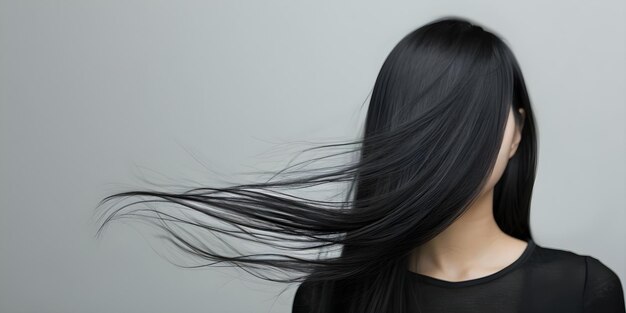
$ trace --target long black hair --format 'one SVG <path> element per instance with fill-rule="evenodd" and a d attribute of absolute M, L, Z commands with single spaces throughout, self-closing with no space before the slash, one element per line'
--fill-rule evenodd
<path fill-rule="evenodd" d="M 151 190 L 127 191 L 108 196 L 99 203 L 98 208 L 113 199 L 142 198 L 113 210 L 109 209 L 102 214 L 97 236 L 107 223 L 121 217 L 133 217 L 152 221 L 167 233 L 164 238 L 188 254 L 210 262 L 199 266 L 212 266 L 221 263 L 241 268 L 262 279 L 288 283 L 303 282 L 295 295 L 300 304 L 309 300 L 310 312 L 404 312 L 410 287 L 406 284 L 411 250 L 439 234 L 467 209 L 477 197 L 491 174 L 497 158 L 510 110 L 514 113 L 516 123 L 524 125 L 520 145 L 494 188 L 493 210 L 497 224 L 505 233 L 523 240 L 532 239 L 529 224 L 529 212 L 536 169 L 537 141 L 534 118 L 521 70 L 511 50 L 499 36 L 464 18 L 448 16 L 419 27 L 401 39 L 384 61 L 374 85 L 361 138 L 354 141 L 319 146 L 313 149 L 340 148 L 344 151 L 287 167 L 265 182 L 214 187 L 198 186 L 179 192 Z M 346 191 L 340 201 L 322 200 L 296 196 L 280 189 L 292 190 L 332 183 L 347 183 Z M 294 167 L 350 152 L 356 155 L 351 162 L 310 171 L 289 171 Z M 271 253 L 243 254 L 227 238 L 252 243 Z M 178 214 L 148 203 L 175 204 L 184 213 Z M 212 241 L 194 235 L 191 230 L 218 238 Z M 219 246 L 235 251 L 234 255 L 217 251 Z M 143 203 L 148 209 L 129 209 Z M 278 180 L 278 175 L 299 174 Z"/>

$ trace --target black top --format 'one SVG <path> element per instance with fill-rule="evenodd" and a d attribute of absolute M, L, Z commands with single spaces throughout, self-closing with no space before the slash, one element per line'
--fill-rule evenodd
<path fill-rule="evenodd" d="M 620 279 L 614 271 L 592 256 L 579 254 L 569 251 L 543 247 L 530 240 L 526 248 L 518 259 L 506 267 L 492 274 L 474 279 L 456 282 L 443 280 L 413 272 L 407 269 L 413 296 L 408 301 L 409 312 L 436 313 L 450 312 L 459 313 L 469 312 L 494 313 L 498 312 L 517 313 L 549 313 L 561 312 L 576 313 L 625 313 L 624 294 Z M 307 298 L 310 287 L 302 288 L 306 283 L 299 286 L 294 299 L 292 313 L 308 313 L 308 302 L 316 300 Z"/>

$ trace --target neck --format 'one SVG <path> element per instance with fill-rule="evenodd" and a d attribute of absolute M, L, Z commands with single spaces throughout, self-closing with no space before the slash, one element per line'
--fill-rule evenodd
<path fill-rule="evenodd" d="M 516 258 L 526 243 L 503 232 L 496 223 L 493 213 L 493 188 L 484 193 L 454 222 L 442 232 L 432 239 L 414 250 L 411 257 L 411 270 L 432 276 L 445 276 L 456 277 L 467 276 L 471 268 L 489 267 L 493 268 L 504 265 Z"/>

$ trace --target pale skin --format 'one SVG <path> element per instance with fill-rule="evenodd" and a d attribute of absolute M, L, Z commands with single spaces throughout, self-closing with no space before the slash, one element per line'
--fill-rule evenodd
<path fill-rule="evenodd" d="M 493 215 L 493 188 L 500 178 L 505 169 L 509 159 L 514 155 L 520 142 L 523 125 L 516 125 L 512 110 L 508 118 L 503 140 L 493 172 L 478 198 L 466 212 L 442 232 L 429 241 L 414 249 L 411 255 L 410 270 L 414 272 L 447 281 L 456 282 L 480 278 L 495 273 L 512 263 L 519 258 L 527 246 L 527 242 L 511 236 L 503 232 L 497 224 Z M 519 112 L 525 116 L 524 110 L 520 108 Z"/>

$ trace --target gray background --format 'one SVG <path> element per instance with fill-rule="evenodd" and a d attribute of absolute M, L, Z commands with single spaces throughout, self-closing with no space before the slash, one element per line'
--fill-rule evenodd
<path fill-rule="evenodd" d="M 235 269 L 182 270 L 154 252 L 160 245 L 136 224 L 113 224 L 99 241 L 94 238 L 93 208 L 104 195 L 142 185 L 135 173 L 183 183 L 186 178 L 210 184 L 215 181 L 182 146 L 187 147 L 226 179 L 240 182 L 239 171 L 280 169 L 294 155 L 274 144 L 291 141 L 317 141 L 354 138 L 364 115 L 361 105 L 367 98 L 383 60 L 397 42 L 411 30 L 441 15 L 454 14 L 469 17 L 496 31 L 507 39 L 522 65 L 538 122 L 540 148 L 538 174 L 533 200 L 532 227 L 538 244 L 595 256 L 626 280 L 624 106 L 626 2 L 622 1 L 394 1 L 0 1 L 0 312 L 289 312 L 295 285 L 279 296 L 275 295 L 286 286 L 263 282 Z"/>

